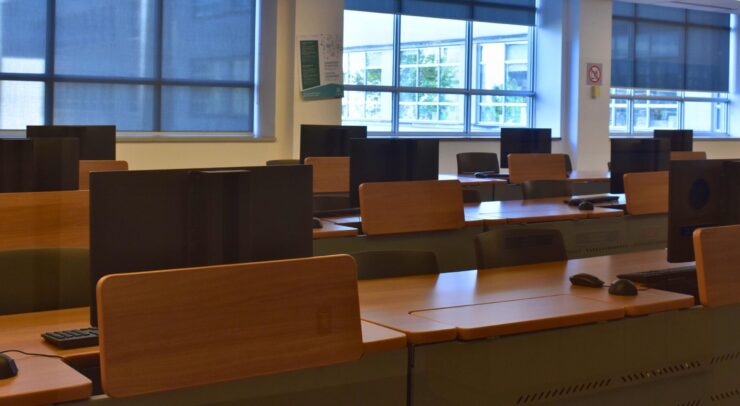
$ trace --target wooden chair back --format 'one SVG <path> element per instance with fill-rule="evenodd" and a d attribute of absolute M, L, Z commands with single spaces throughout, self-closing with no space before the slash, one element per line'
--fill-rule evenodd
<path fill-rule="evenodd" d="M 670 160 L 706 160 L 707 156 L 706 152 L 702 151 L 674 151 L 670 153 Z"/>
<path fill-rule="evenodd" d="M 363 232 L 368 235 L 377 235 L 455 229 L 463 228 L 465 223 L 461 182 L 456 180 L 440 181 L 430 181 L 413 181 L 366 183 L 359 186 L 359 197 Z"/>
<path fill-rule="evenodd" d="M 631 215 L 664 214 L 668 212 L 669 186 L 669 171 L 654 172 L 628 173 L 624 175 L 624 187 L 627 213 Z"/>
<path fill-rule="evenodd" d="M 509 154 L 508 158 L 509 172 L 509 179 L 510 183 L 517 184 L 532 180 L 565 180 L 568 176 L 566 170 L 566 160 L 564 154 L 553 154 L 534 153 L 530 154 Z"/>
<path fill-rule="evenodd" d="M 304 161 L 306 165 L 313 165 L 313 193 L 348 193 L 350 181 L 350 161 L 349 157 L 307 157 Z"/>
<path fill-rule="evenodd" d="M 21 193 L 0 193 L 0 250 L 8 250 L 38 248 L 89 248 L 89 192 L 85 190 L 74 191 L 33 192 Z"/>
<path fill-rule="evenodd" d="M 693 237 L 700 302 L 707 307 L 715 307 L 729 305 L 740 304 L 740 296 L 738 292 L 740 288 L 740 273 L 737 265 L 740 261 L 740 252 L 737 248 L 737 242 L 740 238 L 740 225 L 704 228 L 694 231 Z"/>
<path fill-rule="evenodd" d="M 121 398 L 335 364 L 360 359 L 363 349 L 355 261 L 348 255 L 331 256 L 124 274 L 106 276 L 98 282 L 97 288 L 101 373 L 104 391 L 111 397 Z"/>
<path fill-rule="evenodd" d="M 110 160 L 79 160 L 79 190 L 89 190 L 89 178 L 91 172 L 112 171 L 124 171 L 128 170 L 128 164 L 126 161 Z"/>

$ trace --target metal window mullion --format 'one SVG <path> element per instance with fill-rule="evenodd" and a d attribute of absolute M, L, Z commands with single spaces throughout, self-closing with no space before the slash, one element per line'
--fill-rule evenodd
<path fill-rule="evenodd" d="M 164 23 L 164 0 L 158 0 L 156 7 L 156 18 L 157 24 L 156 28 L 157 36 L 154 52 L 155 64 L 155 81 L 153 85 L 153 130 L 156 132 L 162 132 L 162 98 L 163 76 L 163 65 Z"/>
<path fill-rule="evenodd" d="M 56 0 L 47 0 L 46 51 L 46 65 L 44 82 L 45 86 L 44 91 L 45 95 L 44 102 L 45 109 L 44 114 L 44 121 L 46 125 L 54 125 L 54 109 L 55 85 L 54 81 L 55 69 L 55 49 L 56 27 Z"/>
<path fill-rule="evenodd" d="M 473 104 L 472 100 L 473 96 L 471 92 L 470 92 L 473 86 L 472 82 L 473 68 L 473 22 L 468 20 L 467 24 L 466 37 L 465 79 L 465 88 L 466 92 L 464 96 L 463 113 L 463 132 L 466 134 L 472 134 L 472 118 L 471 120 Z"/>
<path fill-rule="evenodd" d="M 394 72 L 392 83 L 392 106 L 391 129 L 392 134 L 399 134 L 400 118 L 400 89 L 401 57 L 401 14 L 395 14 L 394 19 L 394 39 L 393 43 L 394 51 L 393 72 Z"/>

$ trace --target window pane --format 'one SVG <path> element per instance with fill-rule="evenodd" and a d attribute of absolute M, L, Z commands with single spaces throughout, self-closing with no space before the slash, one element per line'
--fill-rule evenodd
<path fill-rule="evenodd" d="M 345 84 L 362 85 L 377 85 L 390 86 L 393 82 L 393 44 L 394 16 L 390 14 L 385 14 L 351 11 L 345 11 L 344 16 L 344 80 Z"/>
<path fill-rule="evenodd" d="M 56 83 L 55 88 L 54 119 L 56 124 L 79 125 L 95 124 L 102 125 L 116 125 L 119 131 L 153 131 L 153 90 L 152 86 L 138 85 L 64 83 Z"/>
<path fill-rule="evenodd" d="M 610 131 L 619 132 L 629 132 L 629 101 L 624 99 L 610 99 Z"/>
<path fill-rule="evenodd" d="M 163 88 L 162 97 L 162 131 L 169 131 L 239 132 L 252 131 L 252 120 L 250 112 L 251 99 L 252 95 L 250 90 L 240 88 L 172 86 Z"/>
<path fill-rule="evenodd" d="M 57 73 L 71 75 L 115 77 L 150 77 L 154 76 L 155 12 L 155 0 L 150 0 L 57 0 L 56 42 L 55 67 Z"/>
<path fill-rule="evenodd" d="M 654 23 L 638 23 L 636 27 L 635 60 L 635 87 L 647 87 L 665 89 L 683 89 L 684 79 L 685 33 L 683 26 Z"/>
<path fill-rule="evenodd" d="M 392 111 L 392 93 L 384 92 L 345 91 L 342 101 L 342 121 L 343 125 L 353 125 L 368 126 L 368 131 L 383 132 L 390 132 L 392 129 L 391 123 Z"/>
<path fill-rule="evenodd" d="M 25 73 L 41 73 L 45 72 L 46 36 L 46 0 L 0 0 L 0 72 Z"/>
<path fill-rule="evenodd" d="M 254 22 L 252 17 L 254 0 L 196 0 L 185 2 L 174 0 L 164 0 L 164 8 L 163 77 L 170 79 L 189 79 L 243 81 L 251 82 L 253 78 L 252 60 Z"/>
<path fill-rule="evenodd" d="M 5 130 L 25 129 L 27 125 L 40 125 L 44 123 L 44 82 L 7 81 L 0 81 L 0 129 Z"/>
<path fill-rule="evenodd" d="M 400 86 L 438 88 L 464 88 L 466 23 L 462 21 L 408 16 L 401 16 L 401 43 L 402 57 L 401 67 L 402 73 Z"/>
<path fill-rule="evenodd" d="M 474 22 L 473 27 L 473 58 L 476 62 L 473 67 L 473 87 L 478 89 L 495 90 L 530 90 L 529 61 L 530 50 L 529 41 L 529 27 L 512 25 Z"/>
<path fill-rule="evenodd" d="M 529 120 L 529 106 L 531 102 L 531 98 L 527 97 L 513 96 L 473 96 L 473 108 L 471 112 L 471 128 L 472 132 L 491 132 L 499 130 L 502 127 L 524 127 L 528 126 Z"/>
<path fill-rule="evenodd" d="M 651 100 L 636 100 L 634 103 L 634 130 L 640 132 L 651 131 L 655 129 L 677 129 L 680 127 L 679 122 L 679 102 L 673 101 Z"/>
<path fill-rule="evenodd" d="M 401 93 L 399 111 L 399 131 L 406 132 L 460 132 L 464 130 L 464 95 L 428 93 Z"/>

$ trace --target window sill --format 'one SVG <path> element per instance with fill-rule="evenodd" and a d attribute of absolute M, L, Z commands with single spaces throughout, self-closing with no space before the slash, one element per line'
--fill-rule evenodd
<path fill-rule="evenodd" d="M 275 142 L 276 138 L 267 136 L 261 137 L 257 137 L 250 133 L 148 133 L 119 133 L 117 135 L 117 143 L 241 143 L 245 142 L 250 143 L 258 143 Z"/>
<path fill-rule="evenodd" d="M 464 135 L 442 134 L 397 134 L 375 133 L 368 132 L 368 138 L 383 139 L 438 139 L 442 141 L 500 141 L 500 135 Z M 552 141 L 561 141 L 562 137 L 552 137 Z"/>

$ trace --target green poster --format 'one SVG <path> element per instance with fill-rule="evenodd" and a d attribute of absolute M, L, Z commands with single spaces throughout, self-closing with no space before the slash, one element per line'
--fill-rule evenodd
<path fill-rule="evenodd" d="M 344 94 L 342 63 L 343 48 L 341 35 L 320 34 L 322 35 L 307 36 L 299 38 L 299 43 L 301 86 L 301 94 L 304 100 L 316 100 L 342 98 Z"/>
<path fill-rule="evenodd" d="M 320 86 L 321 84 L 319 49 L 319 40 L 300 40 L 301 71 L 302 89 L 308 89 Z"/>

